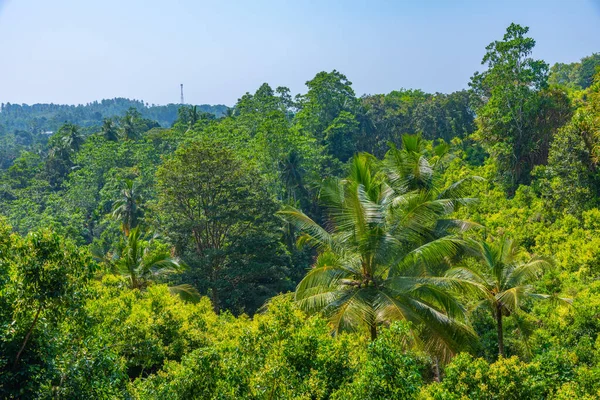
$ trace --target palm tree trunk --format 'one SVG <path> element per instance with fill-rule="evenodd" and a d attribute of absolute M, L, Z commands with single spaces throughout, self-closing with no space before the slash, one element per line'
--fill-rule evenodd
<path fill-rule="evenodd" d="M 503 338 L 502 312 L 502 309 L 500 304 L 498 304 L 496 308 L 497 333 L 498 337 L 498 344 L 499 356 L 504 357 L 505 357 Z"/>
<path fill-rule="evenodd" d="M 220 310 L 219 301 L 219 295 L 215 278 L 213 275 L 213 283 L 211 286 L 210 292 L 210 296 L 213 307 L 214 313 L 218 314 Z"/>
<path fill-rule="evenodd" d="M 30 327 L 20 348 L 15 358 L 15 360 L 13 364 L 13 369 L 16 369 L 17 366 L 22 353 L 27 343 L 38 320 L 40 314 L 42 310 L 42 304 L 40 304 L 38 308 L 33 321 Z"/>
<path fill-rule="evenodd" d="M 377 336 L 377 326 L 375 321 L 373 321 L 370 325 L 370 329 L 371 341 L 372 341 L 376 340 Z"/>
<path fill-rule="evenodd" d="M 436 382 L 440 382 L 440 374 L 439 361 L 437 356 L 435 356 L 433 357 L 434 367 L 434 381 Z"/>
<path fill-rule="evenodd" d="M 213 288 L 211 288 L 211 299 L 213 307 L 214 312 L 218 314 L 220 310 L 219 304 L 219 300 L 218 293 L 216 287 L 213 286 Z"/>

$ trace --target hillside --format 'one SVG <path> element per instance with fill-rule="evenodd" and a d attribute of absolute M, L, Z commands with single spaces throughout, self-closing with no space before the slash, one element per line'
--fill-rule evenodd
<path fill-rule="evenodd" d="M 600 73 L 596 54 L 576 63 L 553 66 L 534 56 L 535 42 L 526 27 L 511 23 L 503 37 L 484 47 L 481 71 L 474 72 L 466 89 L 448 94 L 398 88 L 387 93 L 358 96 L 350 79 L 339 70 L 321 71 L 307 81 L 305 90 L 294 98 L 288 88 L 265 84 L 241 96 L 234 106 L 147 106 L 140 102 L 118 98 L 81 106 L 3 106 L 0 118 L 4 131 L 0 138 L 0 397 L 10 399 L 314 399 L 325 400 L 600 399 Z"/>
<path fill-rule="evenodd" d="M 0 132 L 11 133 L 15 131 L 25 131 L 33 134 L 51 131 L 57 131 L 60 126 L 65 123 L 72 123 L 84 127 L 100 127 L 104 118 L 121 117 L 131 108 L 136 109 L 143 117 L 157 122 L 163 127 L 170 127 L 177 118 L 177 111 L 180 106 L 179 104 L 158 105 L 150 105 L 142 101 L 123 98 L 114 98 L 77 105 L 41 104 L 20 104 L 2 103 L 0 110 Z M 215 114 L 218 118 L 226 113 L 227 107 L 223 105 L 205 105 L 196 106 L 199 111 Z"/>

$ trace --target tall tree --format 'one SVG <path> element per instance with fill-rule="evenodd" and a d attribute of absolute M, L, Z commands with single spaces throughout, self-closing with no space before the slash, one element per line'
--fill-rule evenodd
<path fill-rule="evenodd" d="M 273 230 L 273 215 L 277 206 L 265 191 L 262 179 L 248 162 L 239 158 L 223 143 L 206 138 L 186 144 L 177 150 L 174 157 L 164 163 L 157 173 L 158 183 L 158 215 L 161 226 L 176 245 L 178 252 L 187 254 L 192 271 L 197 277 L 196 285 L 207 285 L 215 310 L 219 310 L 227 293 L 221 294 L 221 289 L 228 286 L 224 280 L 229 276 L 229 271 L 240 259 L 236 258 L 241 242 L 254 236 L 268 234 L 268 230 Z M 275 254 L 279 251 L 274 245 Z"/>
<path fill-rule="evenodd" d="M 463 288 L 461 280 L 428 275 L 443 267 L 447 259 L 458 255 L 461 250 L 460 242 L 452 233 L 467 227 L 466 222 L 449 220 L 444 218 L 467 200 L 456 197 L 458 184 L 447 190 L 437 187 L 425 188 L 422 183 L 412 183 L 416 180 L 411 168 L 395 168 L 393 162 L 388 169 L 381 169 L 370 155 L 361 154 L 352 159 L 349 178 L 343 179 L 330 179 L 323 185 L 320 198 L 328 216 L 327 228 L 322 227 L 300 211 L 290 208 L 279 213 L 304 232 L 299 242 L 315 245 L 319 250 L 319 255 L 312 268 L 296 289 L 296 299 L 302 308 L 310 312 L 322 312 L 327 315 L 335 332 L 367 326 L 372 339 L 377 338 L 378 325 L 400 319 L 411 321 L 422 333 L 422 338 L 433 354 L 446 358 L 472 338 L 473 333 L 464 323 L 464 308 L 448 290 Z M 433 167 L 425 159 L 420 164 L 422 177 Z"/>
<path fill-rule="evenodd" d="M 590 87 L 582 92 L 582 99 L 577 102 L 579 106 L 570 121 L 555 134 L 549 150 L 548 164 L 535 170 L 537 179 L 536 185 L 547 200 L 547 205 L 550 212 L 559 214 L 565 212 L 578 215 L 583 211 L 597 205 L 600 192 L 600 71 L 596 76 L 597 81 Z"/>
<path fill-rule="evenodd" d="M 121 119 L 121 133 L 124 139 L 129 140 L 136 140 L 138 137 L 138 133 L 136 129 L 134 116 L 128 113 Z"/>
<path fill-rule="evenodd" d="M 361 109 L 366 119 L 366 135 L 361 137 L 360 146 L 361 151 L 365 151 L 382 158 L 388 150 L 388 142 L 400 146 L 402 135 L 418 133 L 419 128 L 416 124 L 415 113 L 420 105 L 428 101 L 432 97 L 420 90 L 406 90 L 402 89 L 385 94 L 364 96 L 361 100 Z"/>
<path fill-rule="evenodd" d="M 48 144 L 49 149 L 45 167 L 47 178 L 51 185 L 56 189 L 60 188 L 67 175 L 72 171 L 74 155 L 80 150 L 84 142 L 84 139 L 76 125 L 69 123 L 65 123 L 58 132 L 50 137 Z"/>
<path fill-rule="evenodd" d="M 79 127 L 73 124 L 67 123 L 61 127 L 57 134 L 61 136 L 62 143 L 66 148 L 72 152 L 76 152 L 79 151 L 84 141 L 84 139 L 79 130 Z"/>
<path fill-rule="evenodd" d="M 548 129 L 543 125 L 549 121 L 540 121 L 538 117 L 547 105 L 541 92 L 547 87 L 548 65 L 543 61 L 530 58 L 536 41 L 526 36 L 529 29 L 513 23 L 507 29 L 502 41 L 495 41 L 486 47 L 487 51 L 482 61 L 488 68 L 482 73 L 475 73 L 469 85 L 479 97 L 479 103 L 477 109 L 477 119 L 478 131 L 475 136 L 485 144 L 488 150 L 499 162 L 502 181 L 506 184 L 509 193 L 513 194 L 518 184 L 529 183 L 530 173 L 534 166 L 545 163 L 550 141 L 549 131 L 552 132 L 562 125 L 568 117 L 568 111 Z M 562 102 L 556 106 L 562 107 Z"/>
<path fill-rule="evenodd" d="M 521 312 L 521 306 L 525 299 L 549 299 L 553 296 L 542 294 L 534 293 L 531 283 L 539 277 L 542 271 L 553 264 L 550 259 L 526 254 L 517 243 L 505 237 L 491 242 L 483 241 L 472 241 L 471 246 L 480 262 L 479 264 L 466 264 L 448 271 L 445 276 L 470 282 L 480 289 L 484 296 L 481 306 L 487 307 L 491 312 L 496 322 L 498 342 L 498 352 L 500 356 L 505 357 L 503 325 L 503 318 Z"/>
<path fill-rule="evenodd" d="M 50 231 L 31 232 L 16 248 L 16 256 L 11 269 L 12 280 L 18 283 L 18 304 L 14 305 L 19 317 L 27 320 L 28 327 L 24 333 L 21 344 L 14 358 L 13 369 L 17 368 L 20 360 L 40 320 L 57 316 L 63 311 L 81 306 L 84 284 L 91 276 L 91 261 L 85 254 L 61 237 Z"/>
<path fill-rule="evenodd" d="M 112 216 L 121 221 L 121 227 L 125 235 L 129 235 L 130 230 L 136 228 L 143 213 L 142 208 L 142 198 L 133 180 L 127 179 L 124 182 L 125 186 L 121 192 L 121 197 L 114 202 L 113 205 Z"/>
<path fill-rule="evenodd" d="M 356 139 L 358 124 L 355 115 L 358 103 L 350 82 L 345 75 L 333 69 L 332 73 L 320 72 L 311 80 L 306 83 L 309 91 L 305 94 L 297 97 L 297 105 L 299 110 L 295 117 L 295 122 L 300 129 L 308 132 L 327 148 L 329 154 L 345 161 L 355 152 L 353 143 Z"/>
<path fill-rule="evenodd" d="M 107 118 L 104 118 L 101 133 L 102 135 L 106 140 L 115 142 L 118 141 L 119 136 L 118 133 L 118 129 L 115 122 L 111 119 Z"/>

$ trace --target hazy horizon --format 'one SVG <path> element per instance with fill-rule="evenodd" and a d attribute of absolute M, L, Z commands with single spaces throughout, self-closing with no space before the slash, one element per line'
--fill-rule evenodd
<path fill-rule="evenodd" d="M 273 86 L 288 86 L 294 94 L 305 92 L 304 83 L 320 71 L 338 70 L 348 77 L 358 95 L 389 92 L 403 88 L 437 92 L 451 92 L 464 89 L 473 73 L 481 68 L 480 62 L 487 44 L 502 37 L 507 26 L 512 22 L 531 27 L 529 35 L 537 40 L 534 56 L 552 64 L 556 62 L 573 62 L 600 50 L 600 2 L 596 0 L 483 2 L 467 0 L 452 3 L 439 0 L 422 2 L 362 1 L 331 1 L 326 4 L 310 1 L 300 4 L 292 2 L 258 1 L 251 5 L 240 1 L 217 4 L 211 2 L 138 0 L 97 2 L 22 0 L 0 1 L 0 102 L 27 103 L 82 104 L 121 96 L 159 105 L 179 102 L 179 84 L 184 83 L 186 104 L 232 104 L 246 92 L 254 92 L 264 81 Z"/>

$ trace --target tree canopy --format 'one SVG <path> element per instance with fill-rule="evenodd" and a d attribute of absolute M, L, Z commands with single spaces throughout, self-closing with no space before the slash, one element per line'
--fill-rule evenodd
<path fill-rule="evenodd" d="M 90 398 L 181 399 L 594 399 L 600 397 L 600 174 L 600 76 L 597 53 L 575 63 L 550 65 L 533 57 L 535 43 L 526 27 L 511 23 L 504 36 L 486 46 L 481 71 L 472 76 L 469 89 L 451 93 L 429 93 L 413 88 L 358 96 L 350 79 L 338 70 L 322 71 L 307 81 L 303 94 L 265 83 L 241 96 L 233 106 L 155 105 L 123 99 L 106 100 L 81 106 L 3 104 L 0 114 L 0 397 L 10 399 Z"/>

